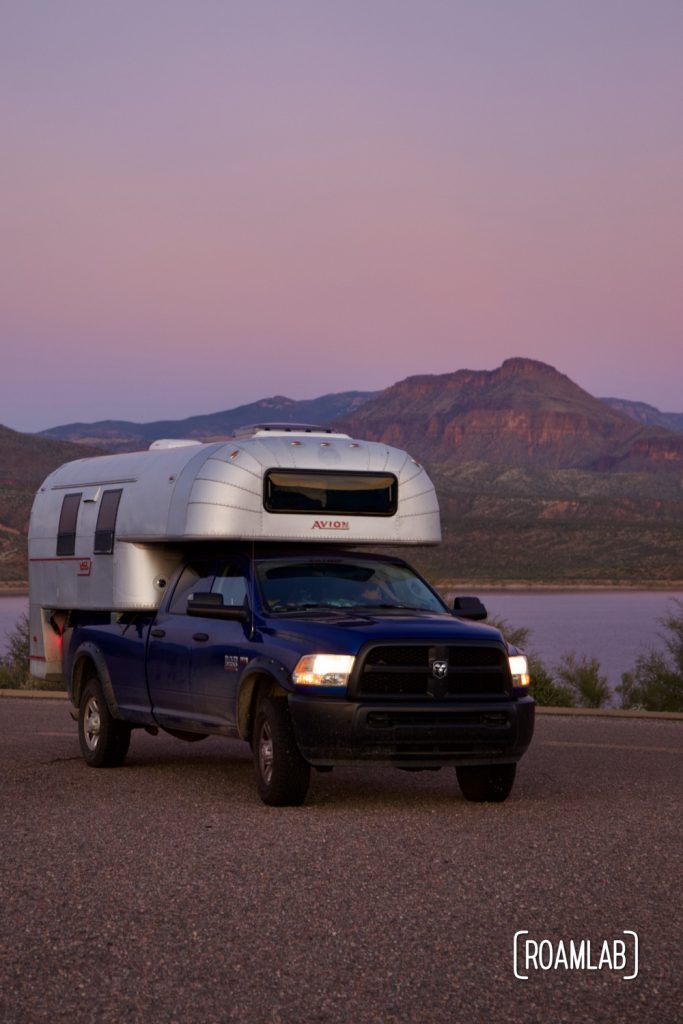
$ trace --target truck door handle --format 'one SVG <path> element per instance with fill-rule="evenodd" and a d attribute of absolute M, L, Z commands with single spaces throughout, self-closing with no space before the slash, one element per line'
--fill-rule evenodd
<path fill-rule="evenodd" d="M 202 632 L 198 632 L 192 635 L 192 639 L 196 641 L 203 642 L 209 640 L 209 634 Z"/>
<path fill-rule="evenodd" d="M 163 638 L 166 634 L 165 630 L 161 628 L 153 628 L 151 631 L 151 636 L 158 638 Z"/>

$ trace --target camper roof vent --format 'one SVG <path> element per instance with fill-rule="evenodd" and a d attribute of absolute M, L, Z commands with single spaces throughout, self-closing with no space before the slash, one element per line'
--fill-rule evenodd
<path fill-rule="evenodd" d="M 331 436 L 345 438 L 349 436 L 321 425 L 290 423 L 266 423 L 260 424 L 246 425 L 238 428 L 232 433 L 232 437 L 241 439 L 268 435 L 273 436 L 283 436 L 291 434 L 299 435 L 304 434 L 315 436 Z"/>
<path fill-rule="evenodd" d="M 166 439 L 160 439 L 156 440 L 149 445 L 149 450 L 160 450 L 191 446 L 199 445 L 203 443 L 199 440 L 175 438 L 168 438 Z"/>

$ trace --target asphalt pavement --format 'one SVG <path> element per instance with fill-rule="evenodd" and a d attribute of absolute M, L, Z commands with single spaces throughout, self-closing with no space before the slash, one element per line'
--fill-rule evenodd
<path fill-rule="evenodd" d="M 520 764 L 513 794 L 504 805 L 472 805 L 461 798 L 452 769 L 410 774 L 386 767 L 336 769 L 313 777 L 310 795 L 302 808 L 266 808 L 256 796 L 250 752 L 244 744 L 213 738 L 194 744 L 135 732 L 126 764 L 120 769 L 88 769 L 79 756 L 76 728 L 63 701 L 0 700 L 0 1023 L 5 1024 L 123 1024 L 223 1024 L 406 1024 L 608 1022 L 673 1024 L 683 1018 L 682 836 L 683 721 L 555 716 L 539 717 L 532 748 Z M 564 967 L 571 941 L 584 959 Z"/>

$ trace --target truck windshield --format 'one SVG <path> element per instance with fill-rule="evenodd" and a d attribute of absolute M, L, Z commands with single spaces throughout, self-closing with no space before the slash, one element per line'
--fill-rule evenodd
<path fill-rule="evenodd" d="M 344 609 L 407 609 L 444 614 L 448 613 L 444 604 L 406 564 L 381 562 L 370 559 L 347 560 L 323 558 L 261 560 L 257 565 L 257 574 L 264 604 L 272 613 L 321 608 Z"/>

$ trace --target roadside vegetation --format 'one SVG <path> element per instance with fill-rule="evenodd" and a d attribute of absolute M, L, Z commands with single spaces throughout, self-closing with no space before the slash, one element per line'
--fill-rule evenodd
<path fill-rule="evenodd" d="M 676 609 L 662 619 L 663 633 L 659 635 L 665 645 L 663 650 L 651 647 L 638 657 L 633 670 L 622 675 L 622 682 L 616 689 L 623 708 L 639 708 L 655 711 L 683 711 L 683 601 L 675 600 Z"/>
<path fill-rule="evenodd" d="M 7 649 L 4 655 L 0 657 L 0 689 L 19 689 L 31 686 L 31 682 L 29 674 L 29 622 L 28 617 L 25 613 L 18 621 L 14 629 L 8 632 L 6 636 Z"/>
<path fill-rule="evenodd" d="M 568 691 L 574 696 L 577 707 L 600 708 L 610 703 L 611 691 L 606 677 L 601 671 L 600 664 L 597 658 L 578 657 L 575 653 L 571 652 L 563 655 L 555 670 L 560 686 Z"/>

